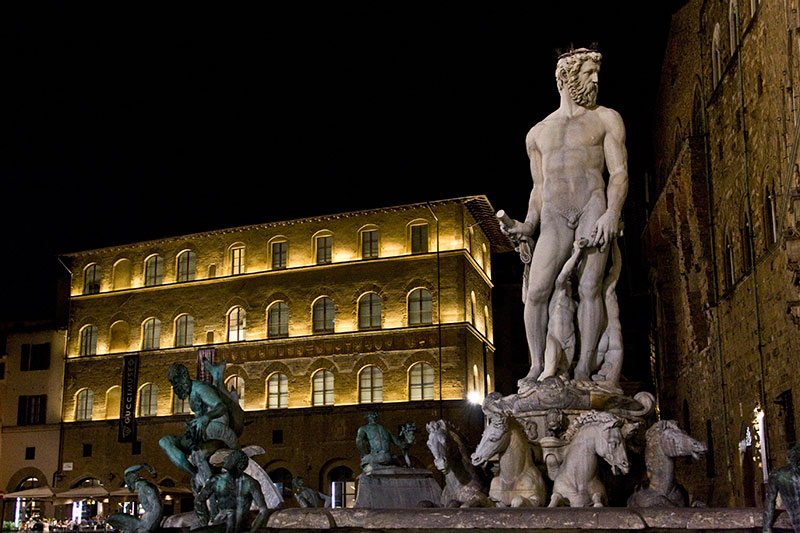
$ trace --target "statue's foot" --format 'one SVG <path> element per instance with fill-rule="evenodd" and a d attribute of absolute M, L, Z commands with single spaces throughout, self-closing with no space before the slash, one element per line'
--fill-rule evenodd
<path fill-rule="evenodd" d="M 584 368 L 580 366 L 575 368 L 573 377 L 574 381 L 591 381 L 588 371 Z"/>
<path fill-rule="evenodd" d="M 536 367 L 532 367 L 528 374 L 523 378 L 518 381 L 518 389 L 520 390 L 532 388 L 536 384 L 538 379 L 542 372 L 540 368 Z"/>

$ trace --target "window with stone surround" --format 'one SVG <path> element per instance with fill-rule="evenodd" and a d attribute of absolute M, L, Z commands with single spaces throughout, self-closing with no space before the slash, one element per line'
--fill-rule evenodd
<path fill-rule="evenodd" d="M 359 329 L 363 330 L 372 329 L 377 329 L 381 328 L 382 322 L 382 300 L 380 296 L 374 292 L 370 292 L 363 295 L 358 302 L 358 321 Z"/>
<path fill-rule="evenodd" d="M 315 252 L 316 264 L 330 264 L 332 261 L 332 234 L 326 232 L 325 234 L 322 234 L 315 237 Z"/>
<path fill-rule="evenodd" d="M 427 253 L 429 250 L 428 223 L 413 223 L 410 227 L 410 249 L 412 254 L 416 254 Z"/>
<path fill-rule="evenodd" d="M 419 288 L 412 291 L 408 297 L 408 321 L 409 325 L 417 325 L 432 324 L 432 295 L 427 289 Z"/>
<path fill-rule="evenodd" d="M 149 318 L 143 323 L 142 330 L 142 344 L 141 346 L 142 350 L 160 349 L 160 336 L 161 322 L 156 318 Z"/>
<path fill-rule="evenodd" d="M 711 51 L 712 73 L 713 88 L 717 85 L 721 79 L 722 75 L 722 62 L 721 39 L 721 31 L 719 23 L 717 23 L 714 28 Z"/>
<path fill-rule="evenodd" d="M 312 314 L 313 328 L 313 333 L 331 333 L 335 331 L 335 308 L 333 300 L 328 297 L 321 297 L 314 302 Z"/>
<path fill-rule="evenodd" d="M 245 394 L 245 383 L 244 378 L 238 375 L 232 375 L 225 381 L 225 385 L 228 391 L 236 393 L 240 407 L 244 408 Z"/>
<path fill-rule="evenodd" d="M 742 274 L 745 275 L 751 271 L 752 267 L 752 244 L 751 225 L 746 210 L 743 210 L 741 217 L 740 239 L 742 259 Z"/>
<path fill-rule="evenodd" d="M 75 420 L 80 421 L 85 421 L 92 420 L 93 412 L 93 390 L 86 388 L 79 391 L 76 396 Z"/>
<path fill-rule="evenodd" d="M 97 342 L 98 328 L 93 325 L 87 325 L 80 330 L 80 355 L 85 356 L 96 355 L 97 351 Z"/>
<path fill-rule="evenodd" d="M 724 262 L 723 266 L 724 276 L 724 286 L 726 291 L 732 290 L 736 281 L 735 277 L 736 275 L 734 251 L 731 234 L 725 235 L 724 250 Z"/>
<path fill-rule="evenodd" d="M 325 406 L 334 405 L 334 374 L 328 370 L 323 369 L 315 372 L 312 377 L 312 406 Z"/>
<path fill-rule="evenodd" d="M 175 321 L 175 346 L 180 347 L 193 346 L 193 338 L 194 318 L 186 313 L 178 317 Z"/>
<path fill-rule="evenodd" d="M 182 399 L 176 394 L 175 394 L 173 389 L 172 396 L 172 414 L 175 415 L 183 414 L 187 414 L 191 413 L 189 401 L 189 397 Z"/>
<path fill-rule="evenodd" d="M 106 391 L 105 410 L 105 417 L 107 420 L 112 419 L 118 419 L 120 415 L 121 391 L 121 386 L 112 386 Z"/>
<path fill-rule="evenodd" d="M 730 35 L 729 36 L 730 46 L 732 53 L 738 48 L 739 24 L 739 16 L 737 0 L 730 0 L 729 7 L 729 15 L 728 13 Z"/>
<path fill-rule="evenodd" d="M 361 257 L 364 259 L 373 259 L 379 257 L 379 233 L 376 227 L 369 227 L 364 229 L 360 232 L 361 238 Z"/>
<path fill-rule="evenodd" d="M 163 281 L 163 274 L 164 270 L 163 263 L 163 259 L 158 255 L 152 255 L 145 260 L 145 286 L 152 286 L 161 285 Z"/>
<path fill-rule="evenodd" d="M 377 403 L 383 401 L 383 373 L 378 367 L 370 365 L 363 368 L 359 373 L 359 403 Z"/>
<path fill-rule="evenodd" d="M 131 261 L 126 258 L 122 258 L 114 263 L 112 273 L 112 290 L 120 290 L 130 288 L 131 284 Z"/>
<path fill-rule="evenodd" d="M 765 187 L 764 198 L 764 205 L 763 210 L 764 222 L 765 240 L 766 248 L 770 248 L 778 242 L 778 227 L 776 213 L 776 203 L 774 190 L 769 184 Z"/>
<path fill-rule="evenodd" d="M 411 366 L 408 373 L 409 389 L 409 401 L 428 400 L 434 400 L 434 370 L 432 366 L 422 361 Z"/>
<path fill-rule="evenodd" d="M 267 381 L 267 400 L 266 405 L 268 409 L 288 408 L 288 378 L 285 374 L 277 372 L 270 375 Z"/>
<path fill-rule="evenodd" d="M 93 263 L 84 268 L 84 281 L 83 294 L 95 294 L 100 292 L 101 276 L 101 268 L 97 263 Z"/>
<path fill-rule="evenodd" d="M 229 311 L 227 317 L 228 336 L 227 334 L 228 342 L 236 342 L 245 340 L 246 322 L 246 314 L 244 309 L 240 306 L 236 306 Z"/>
<path fill-rule="evenodd" d="M 18 399 L 18 407 L 17 426 L 29 425 L 44 424 L 46 420 L 46 415 L 47 395 L 21 395 Z"/>
<path fill-rule="evenodd" d="M 186 282 L 195 280 L 196 274 L 196 254 L 191 250 L 184 250 L 177 256 L 177 282 Z"/>
<path fill-rule="evenodd" d="M 245 247 L 242 245 L 234 245 L 230 250 L 231 275 L 239 275 L 245 273 L 245 264 L 244 260 L 245 254 Z"/>
<path fill-rule="evenodd" d="M 269 308 L 267 313 L 268 331 L 268 338 L 283 338 L 288 337 L 289 331 L 289 308 L 287 304 L 281 300 L 272 304 Z"/>
<path fill-rule="evenodd" d="M 157 416 L 158 390 L 158 386 L 152 383 L 147 383 L 139 389 L 138 416 Z"/>
<path fill-rule="evenodd" d="M 277 240 L 272 242 L 270 247 L 271 255 L 271 264 L 273 270 L 279 270 L 287 268 L 288 264 L 288 242 L 285 240 Z"/>

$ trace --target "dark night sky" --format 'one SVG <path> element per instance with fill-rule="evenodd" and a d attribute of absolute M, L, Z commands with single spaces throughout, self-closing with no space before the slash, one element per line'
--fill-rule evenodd
<path fill-rule="evenodd" d="M 55 254 L 174 235 L 277 220 L 485 193 L 494 206 L 523 217 L 531 182 L 523 140 L 528 129 L 558 106 L 554 77 L 556 49 L 598 43 L 604 58 L 598 103 L 619 110 L 627 124 L 630 164 L 629 227 L 635 227 L 651 151 L 649 129 L 670 11 L 659 2 L 569 2 L 562 9 L 540 2 L 498 4 L 327 3 L 322 6 L 294 2 L 292 8 L 191 4 L 116 4 L 38 6 L 25 13 L 0 12 L 0 54 L 4 91 L 0 145 L 0 175 L 4 207 L 1 217 L 4 238 L 2 320 L 47 316 L 54 298 L 52 274 L 59 269 Z"/>

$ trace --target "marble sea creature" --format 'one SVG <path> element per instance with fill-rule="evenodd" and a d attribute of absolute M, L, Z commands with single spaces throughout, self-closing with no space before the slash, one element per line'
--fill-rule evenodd
<path fill-rule="evenodd" d="M 694 439 L 679 428 L 676 422 L 672 420 L 662 420 L 652 425 L 646 432 L 645 462 L 647 471 L 647 479 L 643 485 L 638 487 L 628 500 L 627 505 L 631 507 L 683 507 L 688 505 L 688 495 L 686 491 L 675 479 L 675 468 L 674 461 L 676 457 L 690 456 L 698 460 L 708 450 L 705 444 Z"/>
<path fill-rule="evenodd" d="M 442 492 L 441 503 L 442 507 L 484 507 L 495 506 L 488 496 L 488 484 L 481 471 L 473 466 L 465 438 L 452 424 L 444 420 L 430 421 L 426 426 L 429 435 L 427 445 L 434 458 L 434 466 L 445 475 L 445 486 Z"/>

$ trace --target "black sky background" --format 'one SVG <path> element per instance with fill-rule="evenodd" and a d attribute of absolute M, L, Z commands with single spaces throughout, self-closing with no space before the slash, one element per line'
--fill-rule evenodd
<path fill-rule="evenodd" d="M 295 3 L 291 6 L 117 3 L 36 6 L 23 13 L 3 9 L 0 18 L 0 52 L 3 86 L 0 156 L 3 239 L 1 320 L 44 318 L 52 313 L 55 297 L 53 275 L 62 270 L 56 254 L 235 226 L 484 193 L 496 208 L 523 218 L 531 183 L 523 140 L 528 129 L 558 106 L 554 77 L 556 50 L 597 43 L 604 56 L 598 103 L 619 110 L 627 126 L 631 185 L 626 210 L 626 251 L 636 260 L 644 194 L 643 175 L 650 165 L 652 113 L 672 3 L 621 2 L 519 3 L 451 4 L 439 3 Z"/>

